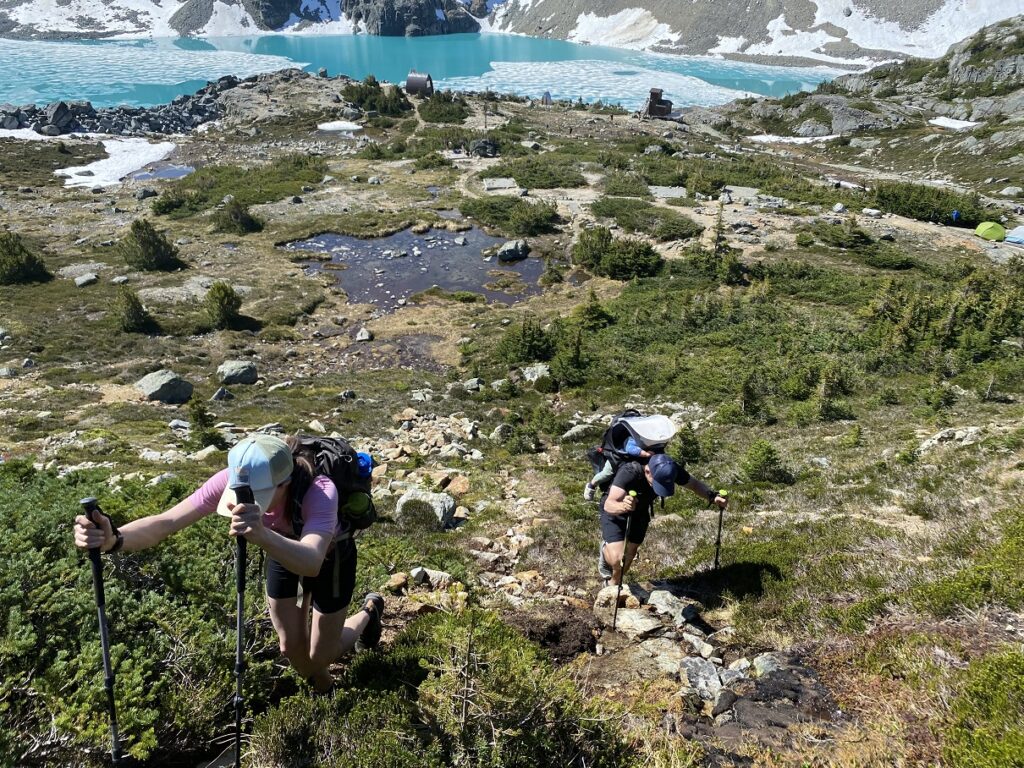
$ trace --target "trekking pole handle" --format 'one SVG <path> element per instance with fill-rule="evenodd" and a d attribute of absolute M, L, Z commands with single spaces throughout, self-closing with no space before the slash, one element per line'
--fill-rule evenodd
<path fill-rule="evenodd" d="M 709 507 L 714 504 L 714 500 L 716 496 L 724 498 L 728 501 L 729 495 L 729 491 L 725 489 L 720 489 L 716 491 L 709 489 L 708 496 L 707 498 Z"/>
<path fill-rule="evenodd" d="M 94 583 L 96 587 L 98 605 L 105 608 L 105 597 L 101 572 L 101 547 L 97 546 L 88 550 L 94 573 Z M 99 529 L 100 526 L 97 515 L 104 515 L 95 497 L 86 497 L 79 501 L 87 518 Z"/>

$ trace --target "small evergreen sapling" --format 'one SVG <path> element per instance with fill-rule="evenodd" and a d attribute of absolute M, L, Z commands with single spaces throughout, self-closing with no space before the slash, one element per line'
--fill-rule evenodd
<path fill-rule="evenodd" d="M 170 243 L 163 234 L 157 231 L 147 219 L 137 219 L 132 223 L 129 232 L 118 242 L 117 249 L 129 266 L 142 271 L 170 271 L 180 268 L 182 264 L 178 257 L 177 248 Z"/>
<path fill-rule="evenodd" d="M 204 309 L 215 329 L 227 329 L 237 322 L 242 302 L 241 298 L 228 282 L 218 281 L 211 286 L 204 299 Z"/>

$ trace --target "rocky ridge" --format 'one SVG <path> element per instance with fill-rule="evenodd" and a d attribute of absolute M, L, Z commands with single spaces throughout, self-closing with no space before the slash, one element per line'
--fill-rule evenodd
<path fill-rule="evenodd" d="M 912 0 L 896 4 L 873 0 L 769 0 L 748 6 L 743 14 L 736 14 L 734 4 L 718 2 L 681 4 L 667 0 L 366 0 L 195 0 L 173 0 L 160 4 L 134 0 L 111 0 L 102 4 L 88 0 L 70 0 L 53 5 L 41 0 L 13 0 L 0 8 L 0 36 L 27 39 L 48 39 L 246 34 L 256 31 L 324 31 L 396 36 L 430 35 L 491 30 L 581 42 L 691 55 L 713 54 L 742 59 L 771 59 L 793 63 L 815 61 L 856 67 L 891 58 L 895 55 L 935 56 L 965 34 L 1019 12 L 1017 0 L 995 0 L 982 4 L 966 0 Z"/>
<path fill-rule="evenodd" d="M 681 121 L 696 127 L 803 138 L 846 137 L 910 128 L 940 128 L 954 132 L 952 150 L 974 156 L 992 155 L 1024 144 L 1024 16 L 1018 16 L 981 31 L 951 47 L 943 57 L 934 61 L 917 60 L 880 66 L 865 73 L 843 76 L 811 93 L 794 94 L 781 99 L 743 99 L 720 108 L 691 110 L 684 114 Z M 853 139 L 859 148 L 873 149 L 869 140 Z M 941 140 L 936 134 L 927 141 Z M 948 141 L 933 150 L 947 147 Z"/>

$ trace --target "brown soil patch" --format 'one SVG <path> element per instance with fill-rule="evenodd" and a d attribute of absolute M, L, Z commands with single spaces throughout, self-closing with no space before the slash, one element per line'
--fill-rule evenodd
<path fill-rule="evenodd" d="M 527 613 L 519 611 L 506 613 L 502 618 L 505 622 L 519 631 L 528 639 L 546 650 L 555 664 L 564 664 L 570 662 L 582 653 L 593 653 L 596 648 L 596 638 L 598 630 L 598 623 L 592 613 L 580 609 L 552 604 L 544 609 L 544 613 L 536 612 Z"/>

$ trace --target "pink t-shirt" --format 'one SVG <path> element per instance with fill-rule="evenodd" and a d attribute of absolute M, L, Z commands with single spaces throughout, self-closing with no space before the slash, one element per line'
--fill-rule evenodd
<path fill-rule="evenodd" d="M 338 494 L 335 486 L 329 477 L 321 475 L 315 478 L 303 498 L 301 515 L 303 533 L 321 533 L 333 537 L 341 532 L 337 516 L 338 504 Z M 189 502 L 207 514 L 214 513 L 228 482 L 228 470 L 225 468 L 214 475 L 189 497 Z M 264 526 L 289 538 L 294 536 L 290 514 L 286 514 L 285 505 L 282 504 L 264 511 L 263 522 Z"/>

